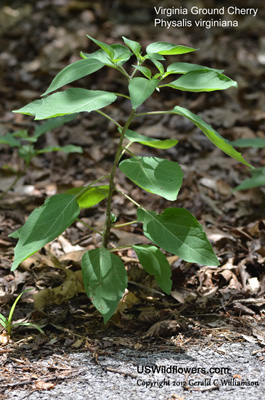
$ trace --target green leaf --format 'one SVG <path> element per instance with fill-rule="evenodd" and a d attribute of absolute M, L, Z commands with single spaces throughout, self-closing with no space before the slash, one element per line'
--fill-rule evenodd
<path fill-rule="evenodd" d="M 146 50 L 148 54 L 153 53 L 157 53 L 161 55 L 172 55 L 183 54 L 195 51 L 198 50 L 193 48 L 185 46 L 172 44 L 173 43 L 163 42 L 155 42 L 150 44 L 149 44 L 146 49 Z"/>
<path fill-rule="evenodd" d="M 84 187 L 72 188 L 66 191 L 68 193 L 76 195 L 76 199 L 78 203 L 80 209 L 88 208 L 92 207 L 100 202 L 108 196 L 109 189 L 109 185 L 105 185 L 101 186 L 95 186 L 86 188 Z"/>
<path fill-rule="evenodd" d="M 127 276 L 125 268 L 120 258 L 103 247 L 102 248 L 90 250 L 85 253 L 82 259 L 82 272 L 85 291 L 94 305 L 103 316 L 104 322 L 106 323 L 114 313 L 127 285 Z"/>
<path fill-rule="evenodd" d="M 84 59 L 75 62 L 69 65 L 57 74 L 46 91 L 41 95 L 44 96 L 66 85 L 95 72 L 102 68 L 105 65 L 99 61 L 95 59 Z"/>
<path fill-rule="evenodd" d="M 140 43 L 137 42 L 126 38 L 127 37 L 122 36 L 122 38 L 126 46 L 128 46 L 133 52 L 136 56 L 137 57 L 139 57 L 141 49 L 141 47 Z"/>
<path fill-rule="evenodd" d="M 170 112 L 181 115 L 185 117 L 194 123 L 208 138 L 212 143 L 226 154 L 247 166 L 251 167 L 251 165 L 242 157 L 241 153 L 237 152 L 229 142 L 221 137 L 211 126 L 205 122 L 198 116 L 194 114 L 190 111 L 182 107 L 177 106 Z"/>
<path fill-rule="evenodd" d="M 14 137 L 23 139 L 27 140 L 31 139 L 27 130 L 24 130 L 20 129 L 22 130 L 18 130 L 12 133 L 12 134 Z"/>
<path fill-rule="evenodd" d="M 168 200 L 174 201 L 177 197 L 180 188 L 182 184 L 183 174 L 178 163 L 155 157 L 134 157 L 130 159 L 124 160 L 119 164 L 120 170 L 131 180 L 137 185 L 147 191 L 161 196 Z"/>
<path fill-rule="evenodd" d="M 151 79 L 152 75 L 151 70 L 148 68 L 140 66 L 137 66 L 133 65 L 134 68 L 138 70 L 145 76 L 147 77 L 145 78 Z"/>
<path fill-rule="evenodd" d="M 21 262 L 36 252 L 59 235 L 76 220 L 80 212 L 79 207 L 74 195 L 68 194 L 58 194 L 47 199 L 43 205 L 39 208 L 37 208 L 32 212 L 19 233 L 19 240 L 15 248 L 15 257 L 13 263 L 12 270 L 15 270 Z"/>
<path fill-rule="evenodd" d="M 114 58 L 114 51 L 111 46 L 105 43 L 100 41 L 93 38 L 89 35 L 87 35 L 87 37 L 100 47 L 111 59 Z"/>
<path fill-rule="evenodd" d="M 156 139 L 143 135 L 140 134 L 134 131 L 128 129 L 126 132 L 125 137 L 131 142 L 135 142 L 151 147 L 161 149 L 168 149 L 175 146 L 178 142 L 178 140 L 174 139 L 168 139 L 160 140 Z"/>
<path fill-rule="evenodd" d="M 54 129 L 74 120 L 78 115 L 78 113 L 74 113 L 76 114 L 72 114 L 66 115 L 62 117 L 58 117 L 48 120 L 41 124 L 35 127 L 34 136 L 31 138 L 35 141 L 43 134 Z"/>
<path fill-rule="evenodd" d="M 179 62 L 175 62 L 177 63 L 170 64 L 167 69 L 167 72 L 171 74 L 185 74 L 189 72 L 200 70 L 204 70 L 213 71 L 218 73 L 222 73 L 224 71 L 222 70 L 209 68 L 209 67 L 199 65 L 190 63 Z"/>
<path fill-rule="evenodd" d="M 40 154 L 49 152 L 62 151 L 67 154 L 72 153 L 83 153 L 83 151 L 82 147 L 74 145 L 68 145 L 64 146 L 49 146 L 47 147 L 36 151 L 36 154 Z"/>
<path fill-rule="evenodd" d="M 246 147 L 259 148 L 264 148 L 265 146 L 265 139 L 263 138 L 243 138 L 241 139 L 240 139 L 230 142 L 233 146 L 244 148 Z"/>
<path fill-rule="evenodd" d="M 265 167 L 262 167 L 252 171 L 252 177 L 246 179 L 239 185 L 234 189 L 234 191 L 245 190 L 257 187 L 260 187 L 265 185 Z"/>
<path fill-rule="evenodd" d="M 237 87 L 237 83 L 226 76 L 217 72 L 203 69 L 189 72 L 183 75 L 176 80 L 167 84 L 158 87 L 169 87 L 180 90 L 184 91 L 197 92 L 208 92 L 218 90 L 223 90 L 227 89 L 231 87 Z"/>
<path fill-rule="evenodd" d="M 158 215 L 151 211 L 147 211 L 142 209 L 138 209 L 138 221 L 142 222 L 143 224 L 144 235 L 153 243 L 167 251 L 177 255 L 185 261 L 208 265 L 211 266 L 217 266 L 219 263 L 213 251 L 212 247 L 205 234 L 202 227 L 195 218 L 188 210 L 181 208 L 167 208 L 162 214 Z"/>
<path fill-rule="evenodd" d="M 148 97 L 150 97 L 156 88 L 159 81 L 157 80 L 149 80 L 141 77 L 137 77 L 132 79 L 129 84 L 129 92 L 132 104 L 133 109 L 135 109 L 141 105 Z"/>
<path fill-rule="evenodd" d="M 164 74 L 164 67 L 162 63 L 161 63 L 157 60 L 151 58 L 151 60 L 158 70 L 159 70 L 160 74 Z"/>
<path fill-rule="evenodd" d="M 166 59 L 160 54 L 156 53 L 148 53 L 150 54 L 146 54 L 142 59 L 144 60 L 149 59 L 153 62 L 158 60 L 162 61 Z"/>
<path fill-rule="evenodd" d="M 157 247 L 148 245 L 139 245 L 135 246 L 132 246 L 141 264 L 148 274 L 154 275 L 156 281 L 159 286 L 165 293 L 170 294 L 172 283 L 171 277 L 172 273 L 170 266 L 166 257 Z"/>
<path fill-rule="evenodd" d="M 2 324 L 2 326 L 6 327 L 8 320 L 4 317 L 5 316 L 0 313 L 0 324 Z"/>
<path fill-rule="evenodd" d="M 25 161 L 27 164 L 30 163 L 31 159 L 37 154 L 37 152 L 34 148 L 32 144 L 24 144 L 26 145 L 21 145 L 21 146 L 18 150 L 19 157 L 20 157 L 25 160 Z"/>
<path fill-rule="evenodd" d="M 122 65 L 127 61 L 128 61 L 133 53 L 129 52 L 127 47 L 123 45 L 119 44 L 115 44 L 110 46 L 114 53 L 113 58 L 111 58 L 107 55 L 105 51 L 101 50 L 99 50 L 93 53 L 85 53 L 81 52 L 80 54 L 82 58 L 89 59 L 95 59 L 99 61 L 105 65 L 108 66 L 115 68 L 114 61 L 115 59 L 117 65 Z M 119 60 L 121 61 L 116 61 Z"/>
<path fill-rule="evenodd" d="M 9 313 L 8 321 L 7 321 L 9 333 L 10 333 L 11 329 L 11 323 L 16 306 L 18 302 L 24 293 L 30 291 L 34 289 L 32 288 L 28 288 L 18 295 L 18 297 L 17 297 L 12 305 L 12 306 Z"/>
<path fill-rule="evenodd" d="M 129 59 L 133 53 L 132 53 L 128 51 L 125 52 L 121 54 L 116 58 L 115 58 L 111 60 L 115 63 L 113 64 L 121 65 L 128 60 L 129 60 Z"/>
<path fill-rule="evenodd" d="M 44 334 L 44 331 L 37 325 L 32 323 L 26 322 L 22 322 L 18 323 L 12 324 L 12 329 L 15 326 L 28 326 L 32 328 L 37 329 L 40 333 Z"/>
<path fill-rule="evenodd" d="M 18 110 L 14 110 L 15 113 L 20 113 L 35 116 L 35 120 L 57 117 L 58 116 L 68 114 L 72 114 L 76 112 L 89 112 L 100 109 L 110 104 L 117 99 L 115 94 L 109 92 L 89 90 L 77 88 L 75 89 L 67 89 L 66 91 L 53 94 L 41 100 L 36 100 Z"/>
<path fill-rule="evenodd" d="M 13 136 L 14 134 L 9 133 L 3 136 L 0 136 L 0 144 L 5 144 L 10 146 L 11 147 L 20 147 L 21 145 L 21 143 Z"/>

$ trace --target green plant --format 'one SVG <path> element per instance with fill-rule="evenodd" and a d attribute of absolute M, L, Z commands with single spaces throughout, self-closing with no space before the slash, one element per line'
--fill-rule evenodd
<path fill-rule="evenodd" d="M 32 288 L 24 290 L 18 297 L 17 297 L 12 306 L 10 310 L 8 318 L 7 318 L 3 315 L 0 312 L 0 323 L 4 328 L 10 337 L 12 329 L 16 326 L 29 326 L 34 328 L 38 330 L 42 333 L 44 333 L 43 331 L 38 325 L 26 322 L 12 323 L 12 320 L 15 309 L 18 302 L 23 294 L 28 291 L 32 290 Z"/>
<path fill-rule="evenodd" d="M 254 170 L 251 171 L 251 177 L 247 178 L 238 185 L 234 190 L 236 191 L 249 189 L 262 186 L 265 186 L 265 166 L 254 169 Z M 265 139 L 263 138 L 243 138 L 235 141 L 231 142 L 234 146 L 241 148 L 251 147 L 252 148 L 265 148 Z"/>
<path fill-rule="evenodd" d="M 24 160 L 24 165 L 22 169 L 17 172 L 17 176 L 10 186 L 0 195 L 0 199 L 4 197 L 7 192 L 12 189 L 20 178 L 24 175 L 30 164 L 32 158 L 40 154 L 51 152 L 60 151 L 67 153 L 71 153 L 75 152 L 82 153 L 83 149 L 79 146 L 72 145 L 60 146 L 49 146 L 44 148 L 38 149 L 36 146 L 38 139 L 44 134 L 49 131 L 53 129 L 61 126 L 66 123 L 71 121 L 76 118 L 76 114 L 73 114 L 55 118 L 52 120 L 47 120 L 44 124 L 36 126 L 34 130 L 33 135 L 29 135 L 29 132 L 26 130 L 20 130 L 0 136 L 0 144 L 7 145 L 13 148 L 18 148 L 18 154 L 20 158 Z M 10 169 L 7 165 L 2 168 Z"/>
<path fill-rule="evenodd" d="M 87 36 L 101 48 L 92 54 L 81 53 L 82 59 L 71 64 L 59 72 L 43 95 L 42 100 L 37 100 L 14 112 L 34 116 L 36 120 L 51 118 L 76 112 L 88 112 L 95 111 L 115 124 L 120 134 L 120 138 L 110 173 L 90 183 L 86 187 L 76 188 L 64 194 L 55 195 L 47 199 L 41 207 L 34 210 L 23 227 L 11 234 L 12 238 L 18 238 L 12 270 L 16 269 L 21 262 L 58 236 L 78 218 L 80 209 L 91 207 L 107 197 L 105 226 L 102 233 L 102 247 L 87 251 L 82 258 L 82 271 L 85 290 L 90 299 L 103 316 L 105 322 L 113 315 L 127 285 L 127 274 L 123 262 L 115 253 L 118 249 L 109 249 L 109 240 L 112 227 L 121 227 L 115 221 L 112 211 L 112 199 L 115 192 L 124 196 L 137 207 L 137 222 L 143 225 L 143 234 L 154 244 L 132 246 L 143 268 L 150 274 L 154 275 L 157 283 L 166 293 L 170 293 L 172 283 L 170 266 L 165 255 L 160 249 L 177 255 L 188 262 L 210 265 L 219 265 L 218 260 L 201 226 L 196 219 L 188 210 L 180 208 L 167 208 L 160 214 L 146 209 L 129 196 L 115 186 L 115 175 L 118 167 L 134 183 L 148 192 L 153 193 L 171 201 L 175 201 L 182 183 L 183 175 L 179 163 L 156 157 L 145 157 L 137 156 L 128 149 L 133 142 L 159 149 L 167 149 L 176 145 L 178 141 L 174 139 L 159 140 L 142 135 L 129 129 L 132 121 L 143 115 L 177 114 L 190 120 L 220 149 L 243 164 L 250 166 L 240 154 L 209 125 L 198 116 L 185 108 L 177 106 L 171 111 L 136 111 L 154 92 L 166 87 L 176 90 L 195 92 L 222 90 L 237 86 L 236 82 L 222 74 L 222 71 L 193 64 L 177 62 L 169 65 L 166 70 L 163 64 L 165 57 L 196 51 L 192 48 L 164 42 L 150 43 L 146 49 L 146 54 L 142 55 L 141 44 L 123 37 L 125 45 L 117 44 L 109 45 Z M 76 80 L 99 70 L 105 66 L 110 67 L 121 73 L 128 84 L 128 93 L 115 93 L 99 90 L 88 90 L 81 88 L 72 88 L 52 94 L 51 93 Z M 120 96 L 131 103 L 131 111 L 123 127 L 101 109 L 115 101 Z M 137 59 L 130 72 L 123 66 L 133 56 Z M 149 67 L 143 66 L 145 62 L 153 64 L 157 71 L 154 75 Z M 109 183 L 100 187 L 97 183 L 104 179 Z M 171 80 L 172 75 L 181 75 L 177 79 Z M 145 76 L 135 77 L 138 72 Z M 122 160 L 123 155 L 131 156 Z"/>

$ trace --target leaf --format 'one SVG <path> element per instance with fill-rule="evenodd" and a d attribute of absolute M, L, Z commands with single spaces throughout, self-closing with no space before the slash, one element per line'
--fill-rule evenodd
<path fill-rule="evenodd" d="M 198 50 L 193 48 L 185 46 L 172 44 L 173 43 L 163 42 L 156 42 L 149 44 L 146 49 L 147 54 L 153 53 L 157 53 L 161 55 L 172 55 L 183 54 L 195 51 Z"/>
<path fill-rule="evenodd" d="M 100 47 L 104 52 L 108 54 L 108 55 L 111 59 L 114 58 L 114 53 L 115 55 L 113 48 L 112 50 L 111 46 L 105 43 L 100 41 L 93 38 L 89 35 L 87 35 L 87 37 Z"/>
<path fill-rule="evenodd" d="M 116 96 L 112 93 L 103 91 L 97 91 L 75 88 L 53 94 L 41 100 L 36 100 L 18 110 L 12 112 L 35 116 L 35 120 L 57 117 L 58 116 L 68 114 L 72 114 L 76 112 L 90 112 L 104 107 L 116 100 Z"/>
<path fill-rule="evenodd" d="M 116 62 L 117 65 L 122 65 L 127 61 L 128 61 L 133 53 L 129 52 L 127 47 L 123 45 L 119 44 L 115 44 L 110 46 L 111 48 L 114 52 L 113 58 L 111 58 L 107 55 L 105 51 L 101 49 L 95 52 L 91 53 L 85 53 L 81 52 L 80 54 L 82 58 L 89 59 L 96 59 L 105 65 L 111 67 L 116 68 L 114 64 L 113 65 L 114 60 L 117 60 L 121 58 L 121 56 L 126 57 L 121 59 L 121 60 Z"/>
<path fill-rule="evenodd" d="M 20 147 L 21 145 L 21 143 L 12 135 L 14 134 L 9 133 L 3 136 L 0 136 L 0 144 L 5 144 L 10 146 L 11 147 Z"/>
<path fill-rule="evenodd" d="M 66 85 L 95 72 L 102 68 L 105 65 L 98 60 L 94 59 L 84 59 L 75 62 L 69 65 L 57 74 L 46 91 L 41 95 L 44 96 Z"/>
<path fill-rule="evenodd" d="M 4 317 L 5 316 L 0 313 L 0 324 L 2 324 L 2 326 L 6 327 L 8 320 Z"/>
<path fill-rule="evenodd" d="M 169 87 L 180 90 L 194 92 L 208 92 L 218 90 L 223 90 L 227 89 L 231 87 L 237 87 L 237 83 L 226 76 L 222 74 L 216 72 L 203 69 L 203 70 L 190 71 L 183 75 L 181 77 L 174 81 L 164 85 L 160 85 L 159 87 Z"/>
<path fill-rule="evenodd" d="M 265 186 L 265 167 L 263 167 L 252 171 L 252 177 L 246 179 L 239 185 L 234 189 L 234 191 L 245 190 L 257 187 L 264 186 Z"/>
<path fill-rule="evenodd" d="M 174 139 L 168 139 L 160 140 L 156 139 L 143 135 L 140 134 L 134 131 L 128 129 L 125 134 L 125 137 L 131 142 L 135 142 L 151 147 L 161 149 L 168 149 L 175 146 L 178 142 L 178 140 Z"/>
<path fill-rule="evenodd" d="M 74 145 L 68 145 L 64 146 L 49 146 L 47 147 L 36 151 L 36 154 L 40 154 L 49 152 L 62 151 L 67 154 L 72 153 L 83 153 L 83 151 L 82 147 Z"/>
<path fill-rule="evenodd" d="M 158 82 L 158 80 L 149 80 L 145 78 L 139 77 L 132 79 L 129 84 L 129 92 L 132 104 L 133 109 L 135 109 L 138 107 L 153 93 L 157 86 Z"/>
<path fill-rule="evenodd" d="M 165 59 L 161 54 L 155 53 L 148 53 L 150 54 L 146 54 L 143 58 L 143 60 L 150 59 L 152 62 L 160 60 L 161 61 L 165 60 Z"/>
<path fill-rule="evenodd" d="M 32 212 L 20 231 L 19 232 L 19 240 L 15 248 L 15 256 L 11 271 L 15 270 L 20 263 L 34 253 L 61 234 L 61 233 L 75 221 L 79 214 L 79 207 L 74 195 L 68 194 L 58 194 L 47 199 L 43 205 L 39 208 L 37 208 Z M 15 237 L 17 237 L 18 232 L 14 231 Z"/>
<path fill-rule="evenodd" d="M 126 38 L 127 37 L 122 36 L 122 38 L 126 46 L 128 46 L 133 52 L 136 56 L 137 57 L 139 57 L 141 49 L 141 47 L 140 43 L 137 42 Z"/>
<path fill-rule="evenodd" d="M 245 148 L 245 147 L 260 148 L 264 148 L 265 146 L 265 138 L 243 138 L 230 142 L 233 146 Z"/>
<path fill-rule="evenodd" d="M 151 70 L 148 68 L 140 66 L 137 66 L 133 65 L 133 67 L 141 72 L 146 78 L 151 79 L 152 75 Z"/>
<path fill-rule="evenodd" d="M 209 67 L 199 65 L 190 63 L 179 62 L 175 62 L 177 63 L 170 64 L 167 69 L 167 73 L 174 74 L 185 74 L 192 71 L 203 70 L 214 71 L 218 73 L 222 73 L 224 71 L 222 70 L 209 68 Z"/>
<path fill-rule="evenodd" d="M 80 209 L 88 208 L 92 207 L 97 204 L 101 201 L 108 196 L 109 189 L 109 185 L 105 185 L 101 186 L 97 186 L 85 188 L 85 187 L 72 188 L 66 191 L 68 193 L 76 195 L 76 199 L 78 203 Z"/>
<path fill-rule="evenodd" d="M 85 253 L 82 259 L 82 272 L 85 291 L 94 305 L 103 316 L 104 322 L 106 323 L 114 313 L 127 285 L 127 276 L 125 268 L 120 258 L 103 247 L 102 248 L 90 250 Z"/>
<path fill-rule="evenodd" d="M 127 50 L 126 52 L 120 54 L 117 58 L 113 58 L 112 60 L 114 64 L 120 65 L 121 63 L 121 65 L 129 59 L 133 53 L 132 53 Z"/>
<path fill-rule="evenodd" d="M 12 329 L 15 326 L 26 326 L 36 329 L 41 333 L 44 334 L 44 331 L 37 325 L 32 323 L 26 322 L 19 322 L 21 323 L 16 323 L 12 324 Z"/>
<path fill-rule="evenodd" d="M 131 180 L 137 185 L 147 191 L 161 196 L 168 200 L 176 200 L 180 188 L 182 184 L 183 174 L 178 163 L 155 157 L 133 157 L 133 158 L 122 161 L 119 165 L 120 170 Z"/>
<path fill-rule="evenodd" d="M 144 234 L 151 242 L 169 252 L 177 255 L 186 261 L 213 266 L 220 265 L 214 253 L 212 247 L 205 234 L 202 227 L 195 218 L 188 210 L 181 208 L 167 208 L 162 214 L 158 215 L 151 211 L 147 211 L 142 209 L 138 209 L 138 221 L 143 223 Z"/>
<path fill-rule="evenodd" d="M 229 142 L 221 137 L 212 127 L 212 126 L 203 121 L 200 117 L 188 110 L 179 106 L 177 106 L 170 112 L 181 115 L 187 118 L 195 124 L 208 138 L 212 143 L 226 154 L 247 166 L 251 167 L 251 165 L 242 157 L 241 153 L 237 152 Z"/>
<path fill-rule="evenodd" d="M 32 144 L 24 144 L 26 145 L 21 145 L 21 146 L 18 150 L 19 157 L 20 157 L 25 160 L 25 161 L 27 164 L 30 163 L 31 159 L 37 154 L 37 152 L 34 148 Z"/>
<path fill-rule="evenodd" d="M 138 258 L 141 264 L 146 271 L 148 273 L 155 276 L 155 280 L 160 287 L 165 293 L 170 294 L 172 283 L 171 277 L 172 273 L 170 266 L 166 257 L 157 247 L 148 245 L 138 245 L 136 246 L 132 246 L 135 251 Z"/>

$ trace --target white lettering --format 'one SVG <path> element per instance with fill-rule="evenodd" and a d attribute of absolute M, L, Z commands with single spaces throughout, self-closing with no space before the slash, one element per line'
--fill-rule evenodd
<path fill-rule="evenodd" d="M 229 6 L 227 10 L 228 14 L 233 15 L 253 15 L 254 18 L 256 16 L 258 12 L 258 8 L 241 8 L 234 6 Z"/>
<path fill-rule="evenodd" d="M 194 15 L 217 15 L 224 15 L 225 11 L 225 7 L 217 8 L 200 8 L 196 6 L 193 6 L 191 9 L 191 13 Z"/>

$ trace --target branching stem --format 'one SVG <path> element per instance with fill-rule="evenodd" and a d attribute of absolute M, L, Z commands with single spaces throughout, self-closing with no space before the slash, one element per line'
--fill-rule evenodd
<path fill-rule="evenodd" d="M 114 180 L 115 174 L 120 158 L 121 154 L 123 150 L 123 147 L 122 147 L 125 134 L 134 117 L 135 113 L 135 109 L 132 109 L 131 113 L 126 123 L 122 129 L 120 138 L 117 150 L 115 156 L 109 179 L 109 191 L 107 201 L 107 205 L 105 225 L 103 235 L 102 246 L 106 248 L 107 248 L 109 241 L 110 232 L 112 223 L 111 218 L 111 205 L 112 201 L 113 193 L 115 189 Z"/>

